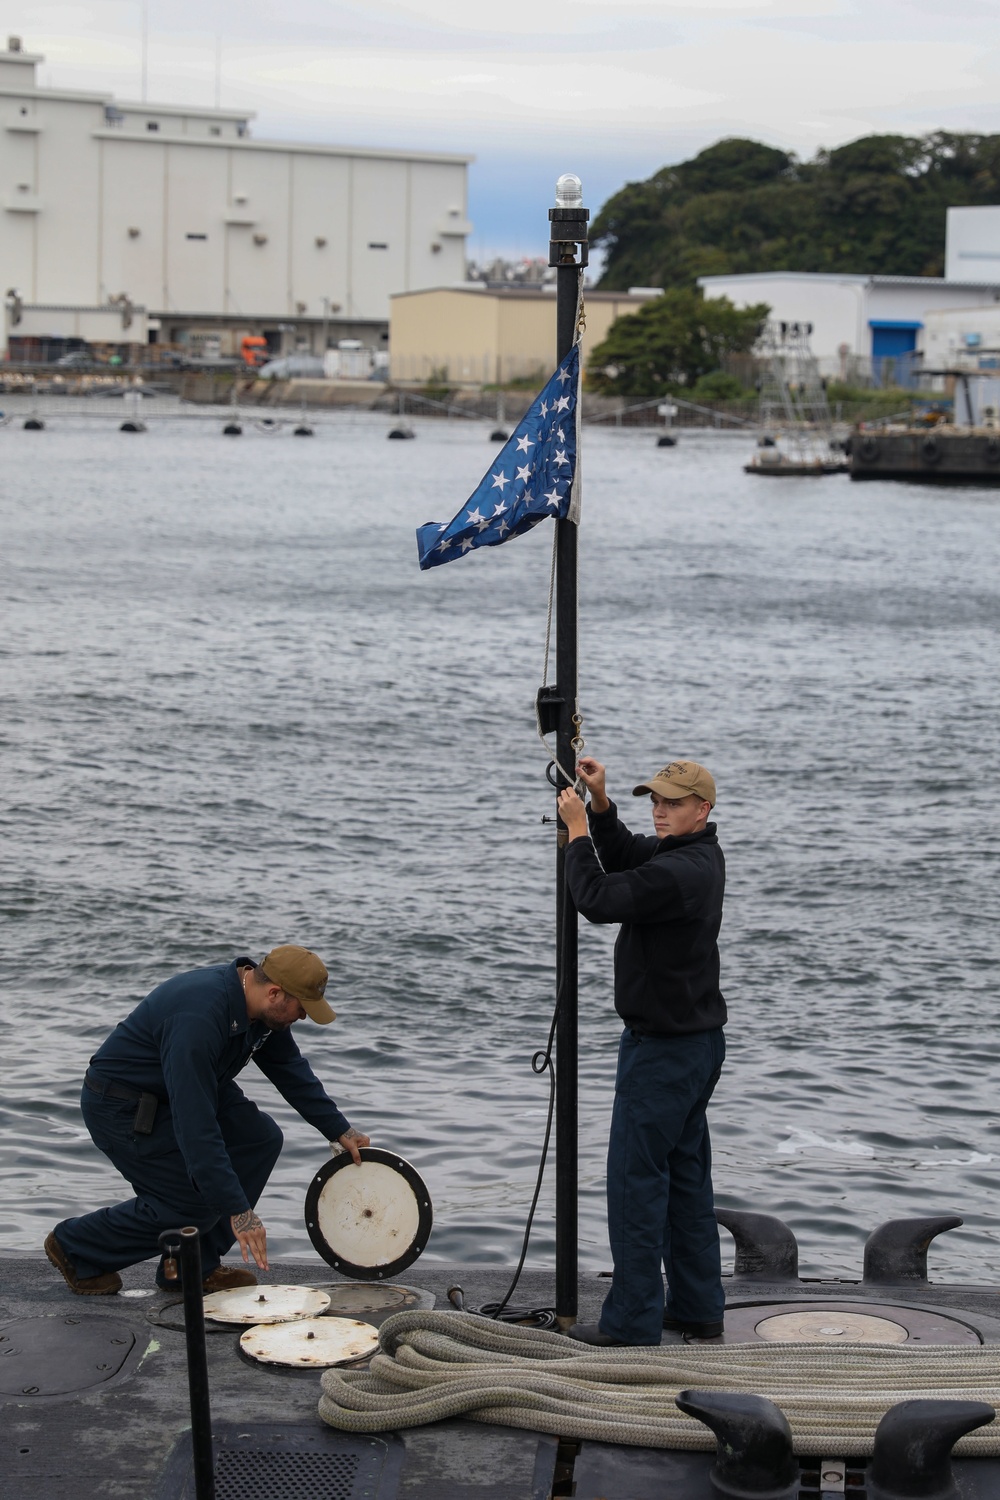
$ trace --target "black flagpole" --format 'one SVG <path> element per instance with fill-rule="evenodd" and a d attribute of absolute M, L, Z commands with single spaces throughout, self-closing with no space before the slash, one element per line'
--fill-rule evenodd
<path fill-rule="evenodd" d="M 556 1311 L 559 1328 L 567 1329 L 576 1322 L 578 1302 L 578 938 L 577 913 L 567 893 L 565 867 L 567 832 L 560 819 L 557 834 L 556 881 L 556 979 L 558 1012 L 556 1032 Z M 575 771 L 577 727 L 572 720 L 576 713 L 578 641 L 577 560 L 578 531 L 575 521 L 556 520 L 556 640 L 557 760 L 570 774 Z M 557 364 L 570 350 L 576 338 L 582 269 L 588 263 L 588 211 L 583 206 L 580 180 L 567 173 L 556 184 L 556 207 L 550 209 L 550 265 L 557 269 Z M 559 790 L 568 784 L 556 767 L 556 779 Z"/>

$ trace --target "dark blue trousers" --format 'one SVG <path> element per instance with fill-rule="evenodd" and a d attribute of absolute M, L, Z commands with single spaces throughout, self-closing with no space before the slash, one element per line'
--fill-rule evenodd
<path fill-rule="evenodd" d="M 711 1153 L 706 1108 L 719 1077 L 726 1052 L 722 1028 L 680 1037 L 641 1036 L 626 1029 L 621 1039 L 607 1167 L 608 1224 L 614 1271 L 612 1284 L 601 1313 L 600 1330 L 631 1345 L 658 1345 L 661 1339 L 664 1302 L 662 1267 L 667 1274 L 667 1313 L 685 1322 L 719 1321 L 724 1311 L 720 1248 L 711 1177 Z"/>
<path fill-rule="evenodd" d="M 160 1105 L 151 1135 L 135 1135 L 132 1128 L 137 1103 L 106 1098 L 84 1087 L 80 1106 L 94 1142 L 132 1186 L 135 1198 L 56 1224 L 55 1235 L 79 1276 L 87 1277 L 118 1270 L 160 1254 L 158 1239 L 162 1231 L 194 1224 L 200 1231 L 203 1276 L 210 1274 L 235 1241 L 229 1217 L 203 1198 L 188 1172 L 173 1129 L 168 1105 Z M 280 1153 L 283 1140 L 281 1129 L 231 1082 L 221 1087 L 217 1117 L 230 1161 L 251 1205 L 257 1204 Z M 157 1273 L 158 1284 L 165 1285 L 161 1267 Z"/>

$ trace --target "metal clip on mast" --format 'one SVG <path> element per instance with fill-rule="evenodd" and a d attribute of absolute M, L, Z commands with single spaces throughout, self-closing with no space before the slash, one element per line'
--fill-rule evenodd
<path fill-rule="evenodd" d="M 195 1227 L 164 1231 L 159 1238 L 159 1245 L 164 1258 L 164 1269 L 168 1279 L 176 1279 L 179 1260 L 182 1281 L 192 1434 L 193 1462 L 196 1500 L 215 1500 L 215 1481 L 203 1302 L 202 1271 L 199 1230 Z"/>

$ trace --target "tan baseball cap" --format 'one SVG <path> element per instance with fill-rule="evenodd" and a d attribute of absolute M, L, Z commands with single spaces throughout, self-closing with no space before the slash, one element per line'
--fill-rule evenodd
<path fill-rule="evenodd" d="M 674 760 L 656 773 L 649 781 L 633 788 L 633 796 L 647 795 L 654 792 L 667 799 L 677 800 L 693 794 L 715 806 L 717 797 L 715 781 L 710 772 L 703 766 L 691 760 Z"/>
<path fill-rule="evenodd" d="M 300 1001 L 310 1019 L 318 1024 L 326 1024 L 335 1020 L 336 1014 L 324 997 L 328 976 L 326 967 L 316 954 L 305 948 L 293 945 L 282 945 L 271 950 L 260 963 L 269 980 Z"/>

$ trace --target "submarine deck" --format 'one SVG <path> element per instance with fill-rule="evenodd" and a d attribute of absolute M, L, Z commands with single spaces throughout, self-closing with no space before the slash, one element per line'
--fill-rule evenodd
<path fill-rule="evenodd" d="M 35 1330 L 92 1329 L 118 1325 L 117 1353 L 99 1360 L 99 1383 L 93 1384 L 94 1354 L 82 1351 L 88 1370 L 75 1373 L 65 1358 L 49 1383 L 62 1392 L 19 1388 L 14 1360 L 4 1359 L 0 1337 L 0 1400 L 7 1406 L 0 1429 L 0 1470 L 4 1500 L 186 1500 L 194 1494 L 186 1439 L 190 1418 L 184 1334 L 152 1322 L 172 1299 L 153 1288 L 151 1263 L 124 1272 L 122 1294 L 100 1298 L 75 1297 L 45 1260 L 4 1257 L 0 1262 L 0 1336 L 31 1320 Z M 238 1448 L 241 1439 L 309 1452 L 317 1475 L 314 1486 L 277 1484 L 274 1454 L 266 1484 L 247 1471 L 218 1487 L 218 1498 L 353 1500 L 545 1500 L 561 1494 L 622 1500 L 709 1495 L 710 1453 L 680 1455 L 594 1443 L 561 1450 L 557 1438 L 457 1419 L 368 1441 L 380 1450 L 381 1478 L 364 1485 L 362 1470 L 339 1484 L 320 1475 L 322 1454 L 345 1437 L 331 1432 L 318 1418 L 319 1375 L 252 1365 L 238 1352 L 239 1329 L 229 1328 L 208 1335 L 209 1380 L 217 1452 Z M 725 1281 L 732 1315 L 752 1304 L 821 1301 L 879 1303 L 955 1316 L 985 1343 L 1000 1343 L 1000 1289 L 988 1286 L 729 1278 Z M 503 1296 L 510 1279 L 509 1267 L 425 1263 L 417 1263 L 401 1282 L 433 1294 L 438 1308 L 448 1307 L 447 1289 L 460 1283 L 469 1311 Z M 272 1282 L 331 1287 L 331 1270 L 318 1261 L 276 1263 L 269 1274 Z M 518 1306 L 552 1306 L 555 1277 L 548 1271 L 525 1270 L 516 1294 Z M 580 1321 L 596 1321 L 608 1282 L 602 1274 L 580 1276 Z M 182 1316 L 179 1306 L 162 1314 L 168 1320 Z M 983 1492 L 1000 1495 L 1000 1464 L 996 1487 Z"/>

